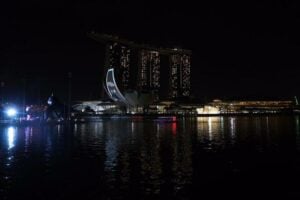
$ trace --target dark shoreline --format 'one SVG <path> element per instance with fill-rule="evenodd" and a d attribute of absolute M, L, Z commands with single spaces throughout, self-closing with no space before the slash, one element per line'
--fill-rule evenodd
<path fill-rule="evenodd" d="M 186 115 L 180 114 L 113 114 L 91 115 L 87 115 L 79 116 L 74 118 L 70 121 L 55 121 L 57 120 L 49 121 L 40 120 L 32 121 L 22 121 L 14 120 L 16 121 L 4 120 L 0 120 L 0 125 L 48 125 L 69 124 L 86 123 L 117 119 L 130 119 L 135 122 L 147 120 L 162 122 L 175 122 L 179 119 L 186 118 L 209 117 L 234 117 L 241 116 L 246 117 L 269 116 L 299 116 L 300 113 L 288 112 L 283 112 L 279 113 L 233 113 L 211 114 L 199 114 L 195 115 L 187 114 Z"/>

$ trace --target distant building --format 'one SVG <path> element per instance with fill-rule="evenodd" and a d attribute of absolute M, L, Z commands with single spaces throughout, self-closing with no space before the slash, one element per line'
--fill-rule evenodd
<path fill-rule="evenodd" d="M 73 112 L 75 112 L 78 114 L 107 114 L 105 113 L 113 114 L 117 114 L 122 112 L 120 106 L 119 106 L 112 102 L 108 101 L 78 101 L 73 105 L 72 106 Z"/>
<path fill-rule="evenodd" d="M 286 112 L 291 111 L 295 107 L 295 103 L 292 101 L 240 101 L 227 101 L 215 100 L 207 105 L 215 109 L 219 109 L 220 114 L 221 113 L 269 113 Z"/>
<path fill-rule="evenodd" d="M 191 84 L 190 80 L 191 70 L 191 51 L 182 49 L 178 49 L 156 48 L 151 46 L 138 44 L 131 41 L 124 40 L 114 36 L 92 33 L 89 35 L 96 40 L 106 44 L 106 50 L 104 71 L 105 77 L 101 77 L 104 82 L 104 87 L 109 97 L 116 102 L 119 102 L 134 106 L 137 105 L 143 105 L 162 100 L 176 100 L 183 97 L 187 99 L 190 95 Z"/>

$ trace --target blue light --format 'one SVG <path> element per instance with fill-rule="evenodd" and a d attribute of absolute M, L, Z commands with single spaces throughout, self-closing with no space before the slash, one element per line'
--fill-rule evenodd
<path fill-rule="evenodd" d="M 8 108 L 6 111 L 7 116 L 10 117 L 15 117 L 17 114 L 17 110 L 14 108 Z"/>

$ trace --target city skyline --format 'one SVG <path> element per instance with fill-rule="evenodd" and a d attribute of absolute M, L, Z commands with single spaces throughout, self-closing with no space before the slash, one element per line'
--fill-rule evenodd
<path fill-rule="evenodd" d="M 105 52 L 102 45 L 89 38 L 87 34 L 93 31 L 116 35 L 141 43 L 164 47 L 191 49 L 193 53 L 192 58 L 192 70 L 191 83 L 193 96 L 201 99 L 220 98 L 242 98 L 246 99 L 267 98 L 291 98 L 300 94 L 298 86 L 300 82 L 298 75 L 300 62 L 298 58 L 299 49 L 298 28 L 299 17 L 296 12 L 300 6 L 297 2 L 278 1 L 246 2 L 232 2 L 202 3 L 198 5 L 193 3 L 163 2 L 153 1 L 146 3 L 113 1 L 104 3 L 93 1 L 87 2 L 47 1 L 42 4 L 35 1 L 31 1 L 24 3 L 6 2 L 1 13 L 2 17 L 1 47 L 0 62 L 1 81 L 5 81 L 6 90 L 13 88 L 20 93 L 25 81 L 29 91 L 37 96 L 36 87 L 41 83 L 40 94 L 42 98 L 52 92 L 64 95 L 67 85 L 68 72 L 72 72 L 73 87 L 78 89 L 72 93 L 75 99 L 98 98 L 100 94 L 101 82 L 98 78 L 105 59 Z"/>
<path fill-rule="evenodd" d="M 144 93 L 150 94 L 152 101 L 171 100 L 176 100 L 189 98 L 191 86 L 190 82 L 191 60 L 192 53 L 190 50 L 174 48 L 160 48 L 144 44 L 138 44 L 138 43 L 114 36 L 96 33 L 91 33 L 90 36 L 98 42 L 105 44 L 105 65 L 101 69 L 103 75 L 100 78 L 105 86 L 102 90 L 105 90 L 107 95 L 102 91 L 101 97 L 103 98 L 108 96 L 115 101 L 120 98 L 113 98 L 114 91 L 118 91 L 118 96 L 122 96 L 120 92 L 124 95 L 135 92 L 140 96 L 140 94 Z M 125 99 L 123 98 L 121 102 L 128 104 Z M 110 84 L 108 84 L 107 79 L 110 76 Z M 109 85 L 111 85 L 111 92 Z"/>

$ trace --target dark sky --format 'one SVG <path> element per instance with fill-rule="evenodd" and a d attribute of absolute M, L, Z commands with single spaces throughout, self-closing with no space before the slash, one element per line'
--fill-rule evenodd
<path fill-rule="evenodd" d="M 101 85 L 100 75 L 104 60 L 104 46 L 87 37 L 87 33 L 94 30 L 101 33 L 115 34 L 128 39 L 160 46 L 185 48 L 193 50 L 192 63 L 192 87 L 194 96 L 204 99 L 217 98 L 227 99 L 238 98 L 243 99 L 258 98 L 291 98 L 295 95 L 300 95 L 300 81 L 299 77 L 300 67 L 299 51 L 300 43 L 300 2 L 294 1 L 212 1 L 208 3 L 183 1 L 164 1 L 164 3 L 155 0 L 146 2 L 138 1 L 129 3 L 124 1 L 62 0 L 29 0 L 20 2 L 8 1 L 1 2 L 0 9 L 1 23 L 0 42 L 0 79 L 5 82 L 4 93 L 12 95 L 17 99 L 22 93 L 22 88 L 26 87 L 28 99 L 36 99 L 39 95 L 42 101 L 53 91 L 64 99 L 67 89 L 67 71 L 73 71 L 73 99 L 92 99 L 99 98 Z"/>

